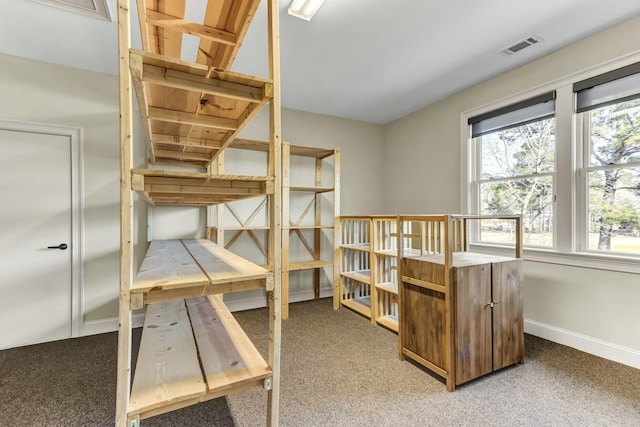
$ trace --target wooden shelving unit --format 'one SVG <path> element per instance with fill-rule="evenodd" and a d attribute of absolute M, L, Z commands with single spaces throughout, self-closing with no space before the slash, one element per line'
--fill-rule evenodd
<path fill-rule="evenodd" d="M 315 148 L 282 142 L 283 171 L 282 181 L 282 318 L 287 319 L 289 310 L 289 284 L 291 272 L 313 270 L 313 298 L 319 298 L 322 271 L 327 268 L 332 268 L 331 282 L 333 287 L 339 279 L 336 259 L 339 239 L 340 179 L 340 153 L 338 149 Z M 268 200 L 265 198 L 255 204 L 254 208 L 243 216 L 237 212 L 233 200 L 214 208 L 215 212 L 209 214 L 208 237 L 214 241 L 223 243 L 227 249 L 234 250 L 232 247 L 242 235 L 247 235 L 255 248 L 264 256 L 267 266 L 272 262 L 267 249 L 270 233 L 269 228 L 262 225 L 262 219 L 260 214 Z M 228 146 L 233 149 L 268 152 L 268 142 L 254 139 L 238 138 Z M 297 175 L 298 167 L 292 163 L 292 156 L 313 161 L 313 166 L 304 165 L 306 172 L 311 171 L 311 180 L 291 184 L 291 174 Z M 302 260 L 290 261 L 290 242 L 293 237 L 303 248 Z M 294 220 L 290 213 L 292 200 L 296 202 L 303 202 L 305 206 Z M 225 208 L 239 225 L 230 226 L 225 224 L 224 213 Z M 225 169 L 225 161 L 219 158 L 216 168 L 219 173 Z M 257 234 L 262 231 L 267 231 L 262 237 Z"/>
<path fill-rule="evenodd" d="M 294 145 L 284 142 L 282 146 L 283 150 L 283 239 L 282 293 L 283 297 L 282 317 L 287 319 L 289 311 L 289 287 L 291 272 L 306 270 L 313 270 L 313 299 L 319 299 L 322 273 L 325 268 L 332 268 L 331 278 L 332 288 L 339 282 L 338 264 L 335 260 L 340 237 L 339 230 L 340 196 L 340 153 L 338 149 L 324 149 Z M 295 169 L 295 157 L 314 162 L 312 181 L 298 182 L 291 182 Z M 290 246 L 293 238 L 306 249 L 305 258 L 298 258 L 295 262 L 291 261 Z M 291 214 L 292 206 L 294 202 L 301 202 L 304 207 L 294 218 Z M 322 214 L 325 203 L 329 204 L 330 219 Z M 332 170 L 327 170 L 329 161 L 333 164 Z M 330 175 L 329 183 L 324 175 Z M 331 236 L 326 236 L 327 230 Z"/>
<path fill-rule="evenodd" d="M 424 215 L 399 217 L 400 240 L 404 239 L 405 223 L 417 224 L 420 231 L 419 251 L 405 252 L 401 244 L 399 272 L 400 281 L 399 294 L 400 319 L 399 330 L 399 357 L 408 357 L 444 378 L 448 391 L 453 391 L 456 386 L 498 369 L 517 363 L 524 363 L 524 338 L 522 304 L 522 223 L 520 216 Z M 515 258 L 469 253 L 466 236 L 469 220 L 498 219 L 515 221 Z"/>
<path fill-rule="evenodd" d="M 373 216 L 372 220 L 373 232 L 373 246 L 371 254 L 372 263 L 372 298 L 374 302 L 372 309 L 372 315 L 376 323 L 394 331 L 398 332 L 398 306 L 397 302 L 398 288 L 397 274 L 398 256 L 398 233 L 397 229 L 398 221 L 397 216 Z"/>
<path fill-rule="evenodd" d="M 340 281 L 334 289 L 334 309 L 344 306 L 353 310 L 374 321 L 376 316 L 372 316 L 372 291 L 371 268 L 371 252 L 373 237 L 372 217 L 368 216 L 340 216 L 341 230 L 340 259 Z"/>
<path fill-rule="evenodd" d="M 279 58 L 279 8 L 277 0 L 268 0 L 268 38 L 269 76 L 265 79 L 229 71 L 256 12 L 260 0 L 210 0 L 201 24 L 184 20 L 185 0 L 158 2 L 138 0 L 137 7 L 141 31 L 143 52 L 130 49 L 130 0 L 118 0 L 118 26 L 120 90 L 121 215 L 121 256 L 116 414 L 116 426 L 139 426 L 140 420 L 251 387 L 262 386 L 268 391 L 267 425 L 278 426 L 281 322 L 281 173 L 282 167 Z M 152 241 L 134 281 L 132 245 L 134 191 L 152 206 L 205 206 L 253 197 L 269 197 L 269 269 L 254 264 L 207 240 L 176 240 Z M 266 176 L 222 175 L 211 168 L 252 118 L 268 103 L 269 109 L 268 169 Z M 222 293 L 264 288 L 268 302 L 269 343 L 268 358 L 264 358 L 244 333 L 222 301 Z M 134 91 L 139 106 L 150 169 L 133 169 L 133 135 L 132 98 Z M 145 307 L 146 313 L 135 376 L 131 382 L 131 311 Z M 182 38 L 185 33 L 201 38 L 196 64 L 180 60 Z M 156 165 L 181 166 L 195 171 L 157 170 Z"/>

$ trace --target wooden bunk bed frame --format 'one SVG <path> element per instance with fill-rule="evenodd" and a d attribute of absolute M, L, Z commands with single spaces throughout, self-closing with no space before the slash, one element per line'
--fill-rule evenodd
<path fill-rule="evenodd" d="M 277 426 L 280 376 L 281 300 L 281 173 L 282 169 L 279 52 L 279 0 L 268 0 L 268 21 L 269 77 L 259 78 L 229 71 L 256 12 L 260 0 L 213 0 L 208 2 L 202 24 L 185 20 L 185 0 L 136 0 L 143 50 L 131 50 L 130 0 L 118 0 L 118 18 L 120 127 L 121 229 L 118 356 L 115 424 L 119 427 L 135 427 L 143 419 L 251 387 L 262 386 L 268 391 L 266 425 Z M 272 261 L 268 270 L 243 259 L 208 240 L 176 240 L 152 241 L 135 279 L 133 268 L 133 191 L 152 206 L 205 206 L 261 195 L 269 197 Z M 245 176 L 202 173 L 235 140 L 239 133 L 269 103 L 268 176 Z M 269 344 L 267 361 L 256 349 L 223 303 L 221 293 L 264 288 L 268 300 Z M 150 169 L 133 169 L 133 92 L 137 97 Z M 131 382 L 131 310 L 147 307 L 135 376 Z M 196 64 L 180 60 L 183 33 L 201 37 Z M 193 172 L 161 170 L 154 165 L 170 165 L 197 169 Z"/>

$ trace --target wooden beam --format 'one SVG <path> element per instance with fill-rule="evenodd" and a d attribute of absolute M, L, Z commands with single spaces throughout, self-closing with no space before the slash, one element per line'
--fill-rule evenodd
<path fill-rule="evenodd" d="M 149 107 L 149 116 L 151 120 L 155 120 L 168 122 L 207 127 L 236 131 L 238 128 L 238 121 L 232 119 L 200 115 L 178 111 L 154 107 Z"/>
<path fill-rule="evenodd" d="M 156 150 L 155 153 L 157 159 L 168 158 L 176 160 L 191 160 L 207 162 L 210 158 L 210 155 L 206 153 L 193 153 L 180 151 L 164 150 Z"/>
<path fill-rule="evenodd" d="M 120 114 L 119 125 L 120 131 L 119 138 L 120 160 L 120 226 L 119 315 L 117 360 L 117 375 L 115 427 L 128 427 L 128 410 L 130 394 L 132 334 L 131 329 L 130 288 L 132 283 L 133 255 L 132 239 L 133 225 L 133 195 L 131 189 L 131 176 L 130 172 L 133 162 L 132 137 L 133 133 L 132 102 L 132 94 L 131 79 L 129 75 L 130 21 L 130 0 L 118 0 L 118 46 L 119 68 L 119 106 Z"/>
<path fill-rule="evenodd" d="M 228 147 L 235 138 L 248 123 L 259 113 L 261 109 L 264 104 L 250 104 L 237 121 L 237 128 L 231 132 L 228 132 L 223 138 L 221 142 L 221 146 L 220 150 L 213 155 L 211 161 L 214 161 L 218 154 L 223 150 Z"/>
<path fill-rule="evenodd" d="M 215 149 L 220 149 L 220 141 L 212 140 L 191 138 L 173 135 L 153 133 L 151 137 L 153 143 L 169 144 L 174 145 L 193 147 L 203 147 Z"/>
<path fill-rule="evenodd" d="M 220 79 L 203 77 L 184 72 L 160 67 L 155 65 L 145 64 L 143 68 L 143 81 L 168 87 L 198 92 L 205 94 L 243 101 L 250 102 L 262 102 L 263 98 L 269 95 L 269 84 L 265 84 L 265 89 L 258 87 L 231 82 Z"/>
<path fill-rule="evenodd" d="M 237 45 L 237 38 L 235 34 L 213 27 L 199 24 L 174 16 L 156 11 L 151 9 L 146 9 L 146 20 L 147 24 L 153 25 L 171 30 L 188 34 L 222 44 L 233 46 Z"/>
<path fill-rule="evenodd" d="M 147 102 L 147 90 L 146 86 L 142 80 L 143 65 L 141 56 L 135 53 L 129 53 L 129 67 L 135 90 L 144 131 L 144 136 L 147 147 L 148 156 L 151 163 L 156 163 L 153 144 L 151 142 L 151 126 L 149 116 L 149 110 Z"/>

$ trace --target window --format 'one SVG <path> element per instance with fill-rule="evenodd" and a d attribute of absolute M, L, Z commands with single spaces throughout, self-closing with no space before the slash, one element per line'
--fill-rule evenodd
<path fill-rule="evenodd" d="M 476 211 L 482 214 L 493 215 L 522 214 L 525 229 L 524 244 L 531 246 L 554 247 L 555 135 L 555 93 L 551 92 L 486 114 L 469 119 L 477 155 L 476 183 L 477 201 Z M 477 234 L 479 242 L 488 243 L 509 243 L 514 241 L 513 222 L 496 222 L 483 220 Z"/>
<path fill-rule="evenodd" d="M 581 184 L 583 200 L 582 207 L 586 217 L 581 233 L 584 249 L 588 251 L 640 255 L 640 64 L 635 64 L 575 84 L 578 117 L 583 145 Z"/>
<path fill-rule="evenodd" d="M 640 62 L 623 67 L 605 66 L 602 73 L 584 72 L 580 78 L 570 77 L 552 82 L 533 91 L 528 99 L 526 94 L 517 95 L 517 103 L 501 101 L 497 108 L 485 107 L 463 114 L 463 157 L 467 167 L 463 169 L 463 212 L 489 215 L 518 214 L 523 215 L 525 256 L 533 260 L 640 273 L 640 255 Z M 496 253 L 507 253 L 504 247 L 514 243 L 513 231 L 507 223 L 483 221 L 478 229 L 472 230 L 471 244 Z"/>

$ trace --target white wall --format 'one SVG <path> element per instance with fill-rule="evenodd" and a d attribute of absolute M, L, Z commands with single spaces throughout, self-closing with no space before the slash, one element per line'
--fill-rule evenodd
<path fill-rule="evenodd" d="M 118 98 L 118 82 L 115 76 L 66 67 L 0 54 L 0 118 L 5 119 L 80 127 L 83 131 L 84 191 L 84 321 L 89 323 L 117 316 L 119 276 L 119 161 Z M 46 180 L 46 171 L 33 171 L 42 175 Z M 138 263 L 141 254 L 139 249 L 135 256 Z M 142 158 L 138 151 L 137 159 Z"/>
<path fill-rule="evenodd" d="M 382 126 L 374 124 L 287 109 L 282 109 L 282 140 L 292 144 L 323 148 L 339 148 L 341 153 L 341 214 L 346 215 L 384 213 L 387 207 L 381 204 L 382 198 L 380 191 L 386 174 L 381 173 L 383 165 L 383 139 Z M 204 228 L 206 224 L 206 209 L 201 209 L 166 207 L 153 208 L 153 238 L 187 238 L 204 237 Z M 266 158 L 262 154 L 241 150 L 229 150 L 225 155 L 225 172 L 241 174 L 266 174 Z M 264 303 L 263 293 L 259 290 L 225 295 L 225 301 L 232 309 L 257 307 Z M 265 108 L 243 131 L 240 136 L 265 140 L 268 139 L 268 108 Z M 312 278 L 310 274 L 294 272 L 291 276 L 290 289 L 293 300 L 296 293 L 308 288 Z M 260 255 L 250 241 L 240 241 L 231 248 L 254 262 L 261 263 Z M 322 279 L 322 286 L 326 291 L 331 285 L 326 276 Z M 315 169 L 308 169 L 313 174 Z M 299 247 L 302 252 L 306 249 Z M 248 205 L 254 203 L 249 200 Z"/>
<path fill-rule="evenodd" d="M 392 171 L 384 186 L 385 203 L 398 212 L 458 212 L 460 208 L 460 114 L 465 111 L 515 94 L 640 50 L 640 18 L 636 18 L 527 65 L 484 82 L 386 126 L 384 130 L 385 140 L 384 158 Z M 631 358 L 636 366 L 640 366 L 640 275 L 530 262 L 525 262 L 525 314 L 528 330 L 544 337 L 553 339 L 607 356 L 617 352 Z"/>

